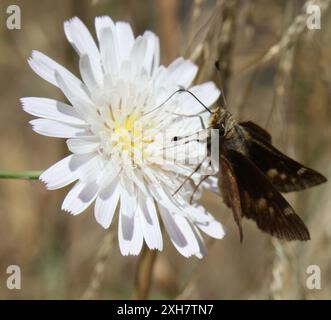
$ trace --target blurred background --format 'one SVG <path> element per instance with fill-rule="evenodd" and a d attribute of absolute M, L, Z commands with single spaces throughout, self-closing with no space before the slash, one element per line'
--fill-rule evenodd
<path fill-rule="evenodd" d="M 42 51 L 78 75 L 78 59 L 63 34 L 63 22 L 73 16 L 79 16 L 94 34 L 93 21 L 96 15 L 109 15 L 115 20 L 130 21 L 137 35 L 148 29 L 157 33 L 161 39 L 162 62 L 166 64 L 179 55 L 192 59 L 201 67 L 196 81 L 201 82 L 212 79 L 223 87 L 229 109 L 240 119 L 252 120 L 271 131 L 276 146 L 305 165 L 312 167 L 331 179 L 331 105 L 331 1 L 317 1 L 321 6 L 321 30 L 310 30 L 306 27 L 305 0 L 144 0 L 61 0 L 57 1 L 45 0 L 0 0 L 0 170 L 44 170 L 68 153 L 64 140 L 42 137 L 33 132 L 27 122 L 32 118 L 21 110 L 19 98 L 25 96 L 41 96 L 65 99 L 59 91 L 34 74 L 26 62 L 33 49 Z M 244 220 L 244 242 L 240 245 L 238 233 L 230 210 L 225 207 L 219 197 L 206 191 L 201 201 L 225 226 L 228 235 L 222 240 L 209 243 L 209 255 L 201 261 L 195 258 L 186 259 L 179 255 L 167 239 L 164 251 L 158 254 L 155 262 L 150 298 L 243 299 L 331 299 L 331 187 L 329 183 L 286 197 L 309 227 L 312 240 L 306 243 L 286 243 L 275 240 L 258 230 L 254 223 Z M 103 272 L 96 271 L 97 261 L 106 232 L 95 221 L 92 209 L 74 218 L 60 210 L 62 200 L 67 190 L 47 191 L 40 181 L 0 180 L 0 299 L 79 299 L 91 288 L 91 275 L 99 272 L 99 284 L 92 289 L 91 298 L 112 299 L 128 299 L 132 297 L 137 257 L 121 257 L 116 240 L 108 254 L 100 257 L 104 262 Z M 20 265 L 22 274 L 22 290 L 9 290 L 6 286 L 6 270 L 9 265 Z M 21 9 L 21 30 L 10 30 L 6 27 L 7 7 L 16 3 Z M 306 286 L 308 265 L 318 265 L 321 270 L 321 290 L 309 290 Z M 220 73 L 215 71 L 214 62 L 219 61 Z M 112 225 L 110 232 L 117 230 Z"/>

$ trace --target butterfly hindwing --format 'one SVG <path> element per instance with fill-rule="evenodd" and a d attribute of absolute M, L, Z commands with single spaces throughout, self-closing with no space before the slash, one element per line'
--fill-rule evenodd
<path fill-rule="evenodd" d="M 242 154 L 234 150 L 227 150 L 226 155 L 227 160 L 231 165 L 240 196 L 240 206 L 242 215 L 255 221 L 258 227 L 263 231 L 284 240 L 310 240 L 309 232 L 305 225 L 293 209 L 279 192 L 274 187 L 265 175 L 258 169 L 256 165 Z"/>
<path fill-rule="evenodd" d="M 254 124 L 255 129 L 246 125 L 244 127 L 249 133 L 250 137 L 246 142 L 249 154 L 249 157 L 254 163 L 268 178 L 278 191 L 283 192 L 299 191 L 322 183 L 326 181 L 325 177 L 316 171 L 307 167 L 288 157 L 277 149 L 266 139 L 256 134 L 258 126 Z"/>

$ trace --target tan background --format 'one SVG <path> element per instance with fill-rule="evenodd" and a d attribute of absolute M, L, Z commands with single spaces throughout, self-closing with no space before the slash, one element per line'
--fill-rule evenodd
<path fill-rule="evenodd" d="M 109 15 L 115 20 L 125 20 L 132 23 L 136 35 L 149 28 L 160 35 L 163 60 L 166 64 L 178 55 L 186 53 L 192 36 L 208 21 L 217 1 L 133 0 L 112 1 L 108 0 L 91 1 L 79 0 L 16 0 L 22 11 L 22 30 L 10 30 L 6 28 L 6 7 L 14 2 L 8 0 L 0 0 L 0 169 L 21 170 L 43 170 L 68 153 L 64 140 L 43 137 L 33 133 L 27 122 L 32 118 L 21 110 L 19 98 L 25 96 L 42 96 L 63 99 L 60 92 L 34 74 L 27 64 L 27 59 L 33 49 L 40 50 L 77 73 L 78 59 L 63 35 L 63 21 L 76 15 L 82 18 L 92 31 L 94 16 Z M 303 1 L 255 0 L 242 2 L 237 12 L 237 31 L 231 38 L 234 48 L 232 53 L 233 71 L 227 98 L 230 110 L 245 119 L 251 119 L 268 128 L 275 138 L 275 144 L 305 164 L 314 167 L 330 178 L 331 98 L 331 53 L 330 10 L 322 17 L 322 29 L 314 32 L 306 30 L 291 50 L 286 51 L 292 68 L 284 80 L 280 75 L 280 83 L 286 83 L 284 98 L 279 98 L 277 91 L 278 59 L 259 66 L 258 71 L 252 81 L 253 68 L 246 70 L 248 66 L 279 40 L 302 5 Z M 183 297 L 212 299 L 331 298 L 331 217 L 330 183 L 289 197 L 309 227 L 313 239 L 307 243 L 285 244 L 271 241 L 269 236 L 260 232 L 253 223 L 244 221 L 244 243 L 240 244 L 231 214 L 216 196 L 208 194 L 204 196 L 204 203 L 224 224 L 228 232 L 224 240 L 215 242 L 210 249 L 209 256 L 202 261 L 182 258 L 169 243 L 158 257 L 155 270 L 151 298 L 173 298 L 180 294 L 181 287 L 191 279 Z M 0 180 L 0 298 L 39 298 L 43 299 L 80 298 L 88 284 L 95 262 L 96 254 L 106 232 L 96 223 L 91 209 L 75 218 L 61 211 L 60 206 L 66 190 L 48 191 L 39 181 Z M 131 298 L 137 257 L 120 257 L 117 243 L 107 262 L 104 278 L 97 296 L 104 299 Z M 12 264 L 20 265 L 22 272 L 22 290 L 8 290 L 6 286 L 6 267 Z M 307 290 L 306 285 L 306 268 L 312 264 L 320 266 L 322 274 L 322 290 Z M 202 3 L 193 21 L 193 6 Z M 267 124 L 269 113 L 272 119 Z M 193 269 L 195 276 L 190 278 Z"/>

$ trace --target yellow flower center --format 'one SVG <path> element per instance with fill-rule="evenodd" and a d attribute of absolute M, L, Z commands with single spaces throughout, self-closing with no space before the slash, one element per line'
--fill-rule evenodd
<path fill-rule="evenodd" d="M 149 155 L 146 149 L 146 144 L 154 143 L 154 139 L 151 135 L 152 124 L 147 125 L 149 126 L 144 125 L 139 119 L 139 115 L 133 114 L 134 115 L 127 116 L 125 120 L 120 122 L 115 122 L 114 128 L 112 136 L 112 145 L 120 148 L 122 153 L 128 156 L 133 162 L 138 164 L 141 163 L 144 158 Z"/>

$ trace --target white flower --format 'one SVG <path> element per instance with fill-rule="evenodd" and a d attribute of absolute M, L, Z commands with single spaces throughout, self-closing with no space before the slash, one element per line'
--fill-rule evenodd
<path fill-rule="evenodd" d="M 99 17 L 94 20 L 99 45 L 99 49 L 85 25 L 76 17 L 64 23 L 66 37 L 79 55 L 79 65 L 82 81 L 55 61 L 35 50 L 28 63 L 39 76 L 61 89 L 71 105 L 51 99 L 31 97 L 21 99 L 25 111 L 40 118 L 31 121 L 34 131 L 45 136 L 66 138 L 68 147 L 72 154 L 53 165 L 42 174 L 40 179 L 46 183 L 48 189 L 58 189 L 78 180 L 64 200 L 62 209 L 76 215 L 82 212 L 95 201 L 94 211 L 96 220 L 106 229 L 110 226 L 117 207 L 119 208 L 118 235 L 120 250 L 123 255 L 140 253 L 144 239 L 149 248 L 162 250 L 163 244 L 158 213 L 171 240 L 180 253 L 186 257 L 193 255 L 200 257 L 206 252 L 199 229 L 214 238 L 222 238 L 224 234 L 221 224 L 201 208 L 190 206 L 180 194 L 171 196 L 193 166 L 178 165 L 164 160 L 162 154 L 163 138 L 165 129 L 174 130 L 179 134 L 201 130 L 198 119 L 175 116 L 170 112 L 192 113 L 201 112 L 201 105 L 186 94 L 179 94 L 154 112 L 150 112 L 181 86 L 189 87 L 197 72 L 197 68 L 192 62 L 179 58 L 166 67 L 159 65 L 159 38 L 149 31 L 135 38 L 129 24 L 122 22 L 115 23 L 108 17 Z M 212 82 L 190 88 L 208 106 L 217 100 L 219 92 Z M 189 190 L 184 185 L 182 195 Z"/>

